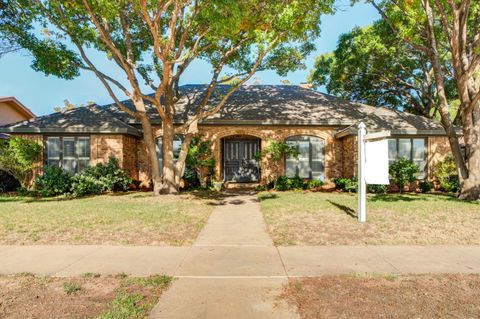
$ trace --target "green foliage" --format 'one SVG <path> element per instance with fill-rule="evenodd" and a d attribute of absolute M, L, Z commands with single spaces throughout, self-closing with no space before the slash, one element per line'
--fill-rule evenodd
<path fill-rule="evenodd" d="M 305 180 L 297 176 L 292 178 L 290 178 L 285 176 L 281 176 L 277 178 L 276 182 L 270 184 L 265 187 L 260 188 L 257 190 L 264 190 L 270 188 L 280 191 L 297 190 L 308 190 L 306 189 L 314 190 L 319 188 L 324 185 L 324 182 L 319 180 Z"/>
<path fill-rule="evenodd" d="M 419 186 L 421 190 L 422 193 L 426 193 L 431 191 L 433 187 L 433 183 L 429 181 L 421 181 L 419 184 Z"/>
<path fill-rule="evenodd" d="M 288 144 L 287 142 L 281 141 L 272 140 L 267 147 L 263 149 L 260 153 L 257 154 L 257 160 L 261 161 L 262 158 L 270 161 L 273 166 L 274 170 L 274 187 L 276 190 L 276 183 L 282 178 L 278 176 L 281 162 L 286 156 L 298 157 L 299 152 L 296 147 Z"/>
<path fill-rule="evenodd" d="M 93 195 L 100 194 L 104 188 L 104 184 L 99 180 L 95 177 L 91 175 L 82 173 L 76 175 L 72 177 L 72 191 L 75 196 L 80 197 L 89 195 Z"/>
<path fill-rule="evenodd" d="M 346 192 L 356 192 L 358 187 L 357 177 L 352 177 L 354 178 L 333 178 L 332 180 L 335 184 L 335 188 Z"/>
<path fill-rule="evenodd" d="M 63 287 L 64 292 L 65 292 L 70 295 L 71 294 L 73 294 L 81 290 L 82 289 L 81 286 L 74 282 L 67 281 L 69 282 L 64 282 Z"/>
<path fill-rule="evenodd" d="M 54 196 L 71 192 L 72 182 L 72 176 L 68 172 L 57 166 L 45 166 L 43 172 L 43 176 L 36 176 L 35 181 L 35 186 L 38 191 L 40 191 L 43 196 Z"/>
<path fill-rule="evenodd" d="M 279 176 L 274 183 L 273 189 L 280 191 L 297 190 L 299 190 L 306 189 L 308 184 L 301 178 L 297 176 L 292 178 L 291 178 L 284 176 Z"/>
<path fill-rule="evenodd" d="M 419 171 L 418 166 L 410 160 L 405 158 L 402 158 L 397 160 L 390 165 L 389 172 L 394 182 L 399 188 L 400 192 L 403 192 L 405 186 L 416 181 L 416 175 Z"/>
<path fill-rule="evenodd" d="M 213 174 L 213 170 L 215 166 L 215 156 L 213 155 L 211 143 L 209 140 L 203 140 L 201 135 L 193 138 L 190 144 L 185 163 L 186 166 L 184 174 L 184 179 L 191 187 L 195 187 L 198 183 L 204 187 L 207 185 L 207 180 L 208 176 Z"/>
<path fill-rule="evenodd" d="M 388 190 L 388 185 L 382 185 L 372 184 L 368 184 L 367 187 L 367 192 L 369 193 L 382 194 L 386 194 Z"/>
<path fill-rule="evenodd" d="M 80 174 L 91 176 L 99 180 L 103 185 L 102 191 L 126 191 L 132 182 L 131 178 L 120 168 L 118 161 L 114 156 L 110 156 L 108 160 L 107 164 L 100 163 L 94 166 L 89 167 L 83 172 Z"/>
<path fill-rule="evenodd" d="M 311 180 L 307 182 L 307 189 L 313 190 L 321 188 L 324 184 L 324 182 L 320 180 Z"/>
<path fill-rule="evenodd" d="M 443 191 L 450 192 L 458 192 L 460 185 L 459 181 L 458 172 L 454 160 L 452 156 L 447 156 L 444 160 L 437 163 L 434 170 L 434 175 L 439 180 L 440 186 Z"/>
<path fill-rule="evenodd" d="M 42 150 L 42 147 L 37 142 L 18 137 L 5 140 L 0 140 L 0 169 L 15 177 L 20 183 L 22 187 L 26 188 L 27 187 L 32 176 L 32 173 L 35 168 Z"/>
<path fill-rule="evenodd" d="M 100 163 L 95 166 L 88 167 L 85 171 L 72 177 L 72 191 L 75 196 L 81 196 L 98 194 L 105 191 L 126 191 L 132 182 L 132 181 L 119 166 L 118 161 L 115 157 L 109 157 L 108 163 L 104 164 Z"/>
<path fill-rule="evenodd" d="M 384 20 L 379 20 L 370 26 L 362 28 L 356 28 L 349 32 L 340 36 L 334 52 L 321 55 L 317 59 L 309 77 L 309 82 L 317 86 L 325 85 L 328 92 L 355 101 L 377 106 L 383 106 L 426 116 L 432 116 L 434 112 L 436 95 L 435 84 L 431 79 L 431 67 L 428 56 L 422 51 L 412 51 L 410 47 L 402 41 Z M 445 79 L 448 98 L 453 100 L 457 95 L 453 80 L 450 76 Z M 451 69 L 446 57 L 442 62 L 447 69 Z"/>

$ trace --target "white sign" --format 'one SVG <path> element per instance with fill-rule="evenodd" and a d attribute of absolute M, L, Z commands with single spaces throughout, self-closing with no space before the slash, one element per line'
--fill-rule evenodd
<path fill-rule="evenodd" d="M 366 193 L 367 183 L 372 184 L 389 184 L 388 177 L 388 142 L 385 138 L 391 135 L 389 132 L 381 132 L 366 134 L 366 126 L 362 121 L 358 127 L 358 134 L 357 136 L 358 144 L 358 218 L 359 222 L 366 222 Z"/>
<path fill-rule="evenodd" d="M 366 141 L 365 150 L 365 168 L 364 176 L 366 184 L 372 184 L 389 185 L 389 176 L 388 153 L 388 141 L 385 139 L 380 139 L 382 140 Z"/>

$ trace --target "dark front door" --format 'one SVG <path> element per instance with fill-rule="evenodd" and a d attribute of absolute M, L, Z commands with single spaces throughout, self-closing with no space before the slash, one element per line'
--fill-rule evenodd
<path fill-rule="evenodd" d="M 260 172 L 258 162 L 255 158 L 259 151 L 259 139 L 245 140 L 233 139 L 231 140 L 225 140 L 224 147 L 224 173 L 226 181 L 241 182 L 255 182 L 259 181 Z"/>

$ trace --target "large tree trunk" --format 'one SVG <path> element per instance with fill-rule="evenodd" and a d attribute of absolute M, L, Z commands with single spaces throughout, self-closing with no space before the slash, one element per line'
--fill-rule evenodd
<path fill-rule="evenodd" d="M 159 195 L 161 191 L 162 182 L 159 164 L 156 151 L 156 146 L 154 134 L 150 121 L 145 113 L 140 113 L 140 120 L 142 125 L 143 131 L 143 137 L 147 150 L 147 154 L 149 159 L 151 170 L 152 180 L 153 186 L 154 196 Z"/>
<path fill-rule="evenodd" d="M 173 119 L 167 119 L 162 121 L 162 142 L 163 176 L 163 183 L 161 193 L 166 194 L 174 194 L 178 193 L 178 184 L 176 183 L 175 172 L 175 166 L 173 144 L 175 131 L 174 130 Z"/>
<path fill-rule="evenodd" d="M 469 200 L 476 200 L 480 199 L 480 102 L 475 105 L 470 105 L 464 108 L 467 112 L 462 113 L 462 122 L 464 130 L 464 136 L 466 148 L 465 151 L 466 159 L 468 170 L 468 177 L 461 180 L 461 190 L 459 198 Z"/>

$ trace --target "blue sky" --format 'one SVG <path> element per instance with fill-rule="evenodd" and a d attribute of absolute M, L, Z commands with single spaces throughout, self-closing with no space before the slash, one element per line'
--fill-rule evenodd
<path fill-rule="evenodd" d="M 112 103 L 110 98 L 101 84 L 92 74 L 84 73 L 76 79 L 68 81 L 51 76 L 46 76 L 42 73 L 36 72 L 30 68 L 31 61 L 26 53 L 18 53 L 8 55 L 0 59 L 0 96 L 15 96 L 35 113 L 41 115 L 52 113 L 55 106 L 63 106 L 63 102 L 66 98 L 73 104 L 83 104 L 90 101 L 94 101 L 99 104 Z M 335 15 L 322 17 L 322 35 L 316 42 L 317 50 L 309 56 L 306 61 L 307 69 L 291 73 L 286 78 L 293 83 L 297 84 L 305 81 L 317 55 L 331 51 L 335 48 L 339 35 L 349 31 L 354 27 L 367 25 L 378 19 L 378 15 L 372 6 L 361 3 L 351 7 L 348 0 L 344 4 L 340 4 Z M 207 83 L 210 77 L 210 68 L 205 62 L 199 62 L 191 65 L 189 70 L 183 75 L 182 84 Z M 262 84 L 279 84 L 284 77 L 280 77 L 273 72 L 258 72 L 254 77 Z M 110 64 L 104 64 L 102 70 L 114 72 L 110 74 L 121 74 L 119 70 L 113 69 Z"/>

